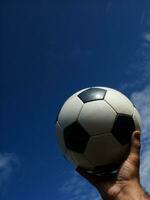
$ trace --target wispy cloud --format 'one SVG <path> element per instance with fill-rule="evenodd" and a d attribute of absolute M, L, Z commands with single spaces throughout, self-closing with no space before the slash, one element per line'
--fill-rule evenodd
<path fill-rule="evenodd" d="M 142 144 L 141 149 L 141 157 L 140 174 L 140 178 L 142 186 L 144 187 L 146 191 L 150 193 L 150 186 L 149 182 L 150 176 L 149 177 L 150 171 L 150 147 L 149 149 L 150 143 L 150 78 L 149 80 L 150 74 L 150 44 L 149 46 L 150 38 L 150 4 L 147 5 L 147 10 L 145 10 L 143 14 L 141 19 L 141 23 L 143 26 L 144 32 L 142 36 L 141 44 L 141 48 L 139 49 L 137 57 L 138 57 L 137 62 L 134 63 L 135 65 L 141 73 L 139 79 L 134 82 L 136 83 L 131 83 L 127 84 L 127 88 L 131 88 L 129 87 L 132 86 L 132 88 L 136 88 L 136 91 L 131 94 L 131 98 L 134 102 L 134 103 L 140 112 L 142 120 L 142 135 L 141 140 Z M 137 90 L 138 87 L 141 88 Z"/>
<path fill-rule="evenodd" d="M 150 150 L 147 150 L 142 154 L 141 159 L 141 167 L 140 172 L 141 176 L 140 174 L 141 179 L 141 183 L 143 187 L 145 190 L 146 191 L 150 194 L 150 186 L 149 182 L 150 176 L 149 178 L 150 170 L 150 158 L 149 160 L 150 154 Z"/>
<path fill-rule="evenodd" d="M 150 172 L 150 147 L 149 149 L 150 143 L 150 85 L 147 85 L 143 90 L 136 92 L 135 92 L 131 95 L 131 99 L 133 100 L 140 112 L 142 120 L 142 137 L 141 139 L 142 143 L 141 156 L 141 167 L 140 171 L 141 179 L 141 183 L 145 189 L 149 192 L 150 192 L 149 176 Z"/>
<path fill-rule="evenodd" d="M 150 85 L 147 85 L 143 90 L 136 92 L 132 93 L 131 98 L 134 102 L 137 107 L 140 111 L 140 112 L 142 119 L 143 133 L 148 132 L 146 131 L 150 130 Z M 149 135 L 150 137 L 150 132 Z"/>
<path fill-rule="evenodd" d="M 81 200 L 100 200 L 100 196 L 94 188 L 85 180 L 81 177 L 75 172 L 71 172 L 70 175 L 63 184 L 60 188 L 60 192 L 62 192 L 64 196 L 65 194 L 66 199 L 76 200 L 80 199 Z"/>
<path fill-rule="evenodd" d="M 6 187 L 10 182 L 11 177 L 16 169 L 19 165 L 19 160 L 16 155 L 17 154 L 11 153 L 2 153 L 4 154 L 0 154 L 0 191 L 2 191 L 6 189 Z"/>
<path fill-rule="evenodd" d="M 150 32 L 147 32 L 143 34 L 143 38 L 147 41 L 150 42 Z"/>
<path fill-rule="evenodd" d="M 127 82 L 122 85 L 121 85 L 120 89 L 123 91 L 129 90 L 132 91 L 137 89 L 138 88 L 143 88 L 150 84 L 150 78 L 149 80 L 150 74 L 150 3 L 148 3 L 147 6 L 146 10 L 143 13 L 141 17 L 141 28 L 143 29 L 143 33 L 141 35 L 141 39 L 139 44 L 139 48 L 135 51 L 134 55 L 130 55 L 132 56 L 132 62 L 130 63 L 129 72 L 128 70 L 129 75 L 133 74 L 133 81 Z M 138 77 L 137 75 L 138 73 Z M 135 77 L 137 78 L 134 78 Z"/>

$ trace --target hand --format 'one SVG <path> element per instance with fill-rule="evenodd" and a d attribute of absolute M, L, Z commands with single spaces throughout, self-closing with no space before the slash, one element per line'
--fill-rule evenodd
<path fill-rule="evenodd" d="M 135 188 L 135 187 L 140 185 L 139 182 L 139 162 L 140 142 L 140 132 L 138 131 L 136 131 L 132 133 L 131 146 L 130 152 L 127 158 L 118 170 L 117 174 L 113 175 L 104 176 L 104 177 L 92 174 L 90 174 L 83 169 L 79 167 L 76 170 L 78 173 L 88 180 L 91 184 L 95 186 L 100 193 L 104 199 L 116 199 L 116 198 L 119 194 L 119 193 L 127 188 Z"/>

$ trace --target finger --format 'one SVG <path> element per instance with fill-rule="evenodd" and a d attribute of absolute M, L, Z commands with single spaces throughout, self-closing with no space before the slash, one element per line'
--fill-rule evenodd
<path fill-rule="evenodd" d="M 134 131 L 132 135 L 131 142 L 131 147 L 130 152 L 131 154 L 136 155 L 138 156 L 140 152 L 140 132 L 138 131 Z"/>
<path fill-rule="evenodd" d="M 134 131 L 136 132 L 133 132 L 131 140 L 131 145 L 130 152 L 128 157 L 128 161 L 133 164 L 133 165 L 138 167 L 139 166 L 140 150 L 140 132 L 138 131 Z"/>

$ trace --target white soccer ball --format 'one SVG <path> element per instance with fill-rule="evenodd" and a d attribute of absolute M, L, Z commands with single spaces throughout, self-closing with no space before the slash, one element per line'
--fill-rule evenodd
<path fill-rule="evenodd" d="M 134 130 L 140 130 L 141 125 L 141 121 L 140 116 L 137 110 L 130 100 L 124 95 L 118 91 L 110 88 L 104 87 L 92 87 L 81 90 L 74 94 L 65 102 L 58 115 L 56 125 L 56 133 L 58 142 L 66 158 L 73 163 L 76 167 L 79 166 L 86 169 L 94 172 L 98 172 L 103 173 L 112 171 L 117 169 L 120 164 L 125 160 L 129 152 L 130 148 L 130 143 L 132 134 Z"/>

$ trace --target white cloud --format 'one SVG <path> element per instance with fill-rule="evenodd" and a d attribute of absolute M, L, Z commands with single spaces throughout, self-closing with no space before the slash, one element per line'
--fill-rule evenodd
<path fill-rule="evenodd" d="M 141 155 L 141 165 L 140 169 L 141 181 L 142 186 L 146 189 L 146 191 L 150 192 L 150 186 L 149 182 L 150 176 L 150 147 L 149 149 L 150 145 L 150 85 L 147 85 L 143 90 L 136 92 L 135 92 L 131 95 L 131 99 L 132 99 L 139 110 L 141 115 L 142 121 L 142 136 L 141 140 L 142 144 Z"/>
<path fill-rule="evenodd" d="M 142 90 L 141 91 L 132 93 L 131 98 L 132 99 L 139 110 L 142 118 L 143 129 L 143 133 L 148 132 L 146 131 L 150 130 L 150 85 L 147 86 Z"/>
<path fill-rule="evenodd" d="M 150 38 L 150 5 L 148 2 L 147 9 L 143 13 L 141 20 L 141 25 L 143 26 L 144 32 L 142 35 L 143 40 L 141 40 L 141 44 L 139 49 L 138 50 L 135 54 L 135 58 L 132 69 L 133 69 L 133 75 L 137 72 L 139 76 L 135 81 L 133 76 L 133 78 L 133 82 L 125 83 L 122 88 L 122 90 L 126 90 L 130 91 L 137 90 L 137 88 L 142 88 L 137 91 L 133 92 L 132 91 L 131 98 L 136 106 L 140 112 L 141 117 L 142 121 L 142 133 L 141 144 L 142 142 L 141 149 L 141 157 L 140 162 L 141 160 L 140 169 L 140 180 L 142 185 L 149 194 L 150 192 L 150 185 L 149 181 L 150 177 L 150 128 L 150 78 L 149 80 L 150 74 L 150 44 L 149 46 Z"/>
<path fill-rule="evenodd" d="M 140 157 L 142 157 L 141 160 L 141 165 L 140 172 L 141 176 L 140 174 L 141 179 L 141 183 L 144 189 L 149 193 L 150 193 L 150 185 L 149 181 L 150 177 L 150 158 L 149 160 L 150 156 L 150 150 L 145 150 L 142 156 Z"/>
<path fill-rule="evenodd" d="M 146 41 L 150 42 L 150 33 L 148 32 L 146 33 L 144 33 L 143 37 Z"/>
<path fill-rule="evenodd" d="M 145 84 L 145 87 L 139 91 L 132 93 L 131 98 L 132 99 L 139 110 L 141 115 L 142 121 L 142 134 L 141 159 L 140 172 L 141 182 L 142 186 L 146 189 L 146 191 L 150 193 L 150 185 L 149 181 L 150 177 L 150 130 L 150 78 L 149 80 L 150 74 L 150 44 L 149 46 L 150 38 L 150 5 L 148 2 L 147 8 L 143 13 L 141 20 L 144 30 L 145 30 L 142 36 L 144 40 L 142 40 L 141 48 L 139 50 L 138 55 L 139 59 L 137 63 L 135 61 L 135 65 L 137 65 L 141 72 L 141 76 L 138 81 L 139 85 L 141 85 Z"/>
<path fill-rule="evenodd" d="M 100 200 L 100 196 L 96 190 L 85 180 L 79 175 L 75 172 L 74 172 L 72 173 L 71 173 L 69 178 L 67 178 L 65 182 L 62 183 L 64 184 L 60 187 L 60 191 L 64 194 L 62 195 L 66 195 L 66 199 L 76 200 L 80 199 L 81 200 Z"/>
<path fill-rule="evenodd" d="M 19 161 L 17 157 L 14 153 L 2 153 L 4 154 L 0 154 L 0 191 L 2 191 L 2 190 L 7 188 L 5 187 L 9 184 L 11 176 L 12 176 L 17 166 L 19 166 Z"/>

